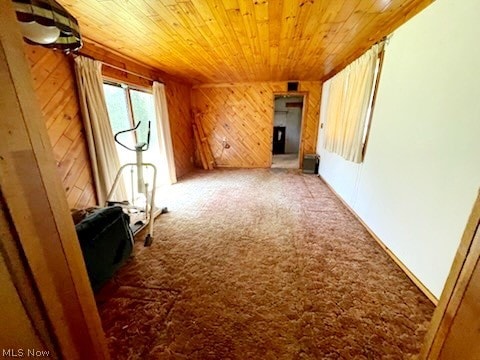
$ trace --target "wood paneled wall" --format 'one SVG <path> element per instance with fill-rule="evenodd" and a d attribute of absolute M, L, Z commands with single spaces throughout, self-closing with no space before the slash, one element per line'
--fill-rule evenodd
<path fill-rule="evenodd" d="M 274 94 L 285 94 L 287 89 L 287 82 L 258 82 L 256 83 L 216 84 L 195 86 L 192 91 L 192 108 L 194 112 L 199 114 L 217 165 L 221 167 L 271 167 L 274 106 Z M 319 112 L 321 93 L 321 83 L 317 81 L 302 81 L 299 85 L 298 93 L 305 95 L 300 154 L 315 153 L 319 116 Z M 223 148 L 223 138 L 231 146 L 227 149 Z"/>
<path fill-rule="evenodd" d="M 191 86 L 169 80 L 165 84 L 166 95 L 168 108 L 175 162 L 176 172 L 178 178 L 193 170 L 193 164 L 194 148 L 193 135 L 191 121 Z"/>
<path fill-rule="evenodd" d="M 80 208 L 95 205 L 96 199 L 88 152 L 83 130 L 83 125 L 77 95 L 73 67 L 69 58 L 62 53 L 37 46 L 25 45 L 25 50 L 31 69 L 36 95 L 40 105 L 53 149 L 58 171 L 65 189 L 69 206 Z"/>

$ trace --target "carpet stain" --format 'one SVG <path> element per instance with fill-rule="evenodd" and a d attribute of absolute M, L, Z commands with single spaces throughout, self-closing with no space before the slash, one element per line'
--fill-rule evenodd
<path fill-rule="evenodd" d="M 113 359 L 411 359 L 418 353 L 434 308 L 432 304 L 383 251 L 369 234 L 318 177 L 289 170 L 251 169 L 198 171 L 189 174 L 163 194 L 161 206 L 168 206 L 169 212 L 156 220 L 153 246 L 143 249 L 141 238 L 137 242 L 134 255 L 97 296 L 97 302 Z"/>

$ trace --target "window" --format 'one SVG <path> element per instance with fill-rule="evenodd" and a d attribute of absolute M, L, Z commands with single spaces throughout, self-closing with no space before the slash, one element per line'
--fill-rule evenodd
<path fill-rule="evenodd" d="M 324 135 L 324 148 L 341 156 L 348 161 L 359 163 L 363 161 L 367 144 L 373 109 L 383 56 L 383 43 L 375 45 L 363 55 L 337 74 L 331 80 L 327 108 L 327 118 Z"/>
<path fill-rule="evenodd" d="M 365 156 L 368 144 L 368 140 L 370 132 L 372 117 L 379 85 L 380 77 L 384 59 L 385 52 L 383 48 L 382 51 L 379 53 L 375 67 L 374 80 L 374 84 L 371 96 L 369 100 L 369 105 L 366 117 L 366 122 L 363 135 L 362 142 L 362 160 Z"/>
<path fill-rule="evenodd" d="M 119 135 L 118 139 L 124 144 L 130 148 L 134 148 L 136 144 L 148 141 L 148 123 L 151 130 L 149 151 L 143 152 L 143 162 L 147 162 L 155 164 L 158 170 L 159 151 L 153 95 L 151 93 L 122 84 L 105 81 L 103 85 L 106 103 L 112 130 L 112 136 L 121 131 L 133 128 L 140 122 L 139 128 L 134 132 L 130 132 Z M 136 158 L 135 151 L 131 151 L 116 143 L 116 147 L 121 165 L 128 163 L 136 163 Z M 124 179 L 127 189 L 132 189 L 132 177 L 129 171 L 124 171 Z M 132 202 L 136 195 L 132 192 L 129 196 Z M 153 176 L 146 172 L 145 176 Z"/>
<path fill-rule="evenodd" d="M 104 89 L 106 102 L 113 133 L 113 135 L 120 131 L 130 129 L 134 127 L 140 122 L 140 126 L 136 132 L 132 132 L 120 135 L 119 139 L 128 146 L 133 148 L 138 143 L 147 142 L 148 128 L 148 124 L 150 121 L 151 131 L 151 143 L 156 142 L 156 128 L 155 113 L 152 94 L 145 91 L 132 88 L 126 85 L 104 82 Z M 117 144 L 117 148 L 119 152 L 120 160 L 122 164 L 135 161 L 135 153 L 127 150 Z"/>

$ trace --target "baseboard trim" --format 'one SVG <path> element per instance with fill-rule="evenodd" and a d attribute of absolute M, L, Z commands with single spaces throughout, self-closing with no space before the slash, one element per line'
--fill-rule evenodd
<path fill-rule="evenodd" d="M 333 188 L 321 175 L 318 175 L 319 179 L 326 184 L 326 185 L 333 193 L 352 214 L 365 228 L 373 238 L 380 246 L 389 256 L 402 270 L 410 279 L 425 295 L 436 307 L 439 301 L 437 297 L 431 293 L 428 289 L 402 262 L 385 244 L 360 217 L 345 201 Z"/>

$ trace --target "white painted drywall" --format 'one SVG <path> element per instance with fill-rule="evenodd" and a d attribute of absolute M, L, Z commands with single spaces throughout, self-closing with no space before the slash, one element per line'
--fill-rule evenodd
<path fill-rule="evenodd" d="M 321 156 L 319 173 L 344 199 L 373 231 L 437 298 L 441 293 L 469 215 L 480 186 L 480 49 L 478 45 L 480 37 L 480 0 L 438 0 L 396 31 L 388 45 L 371 130 L 366 158 L 362 164 L 353 164 L 323 149 L 323 133 L 321 129 L 317 151 Z M 327 81 L 323 89 L 321 121 L 324 122 L 329 86 Z"/>

